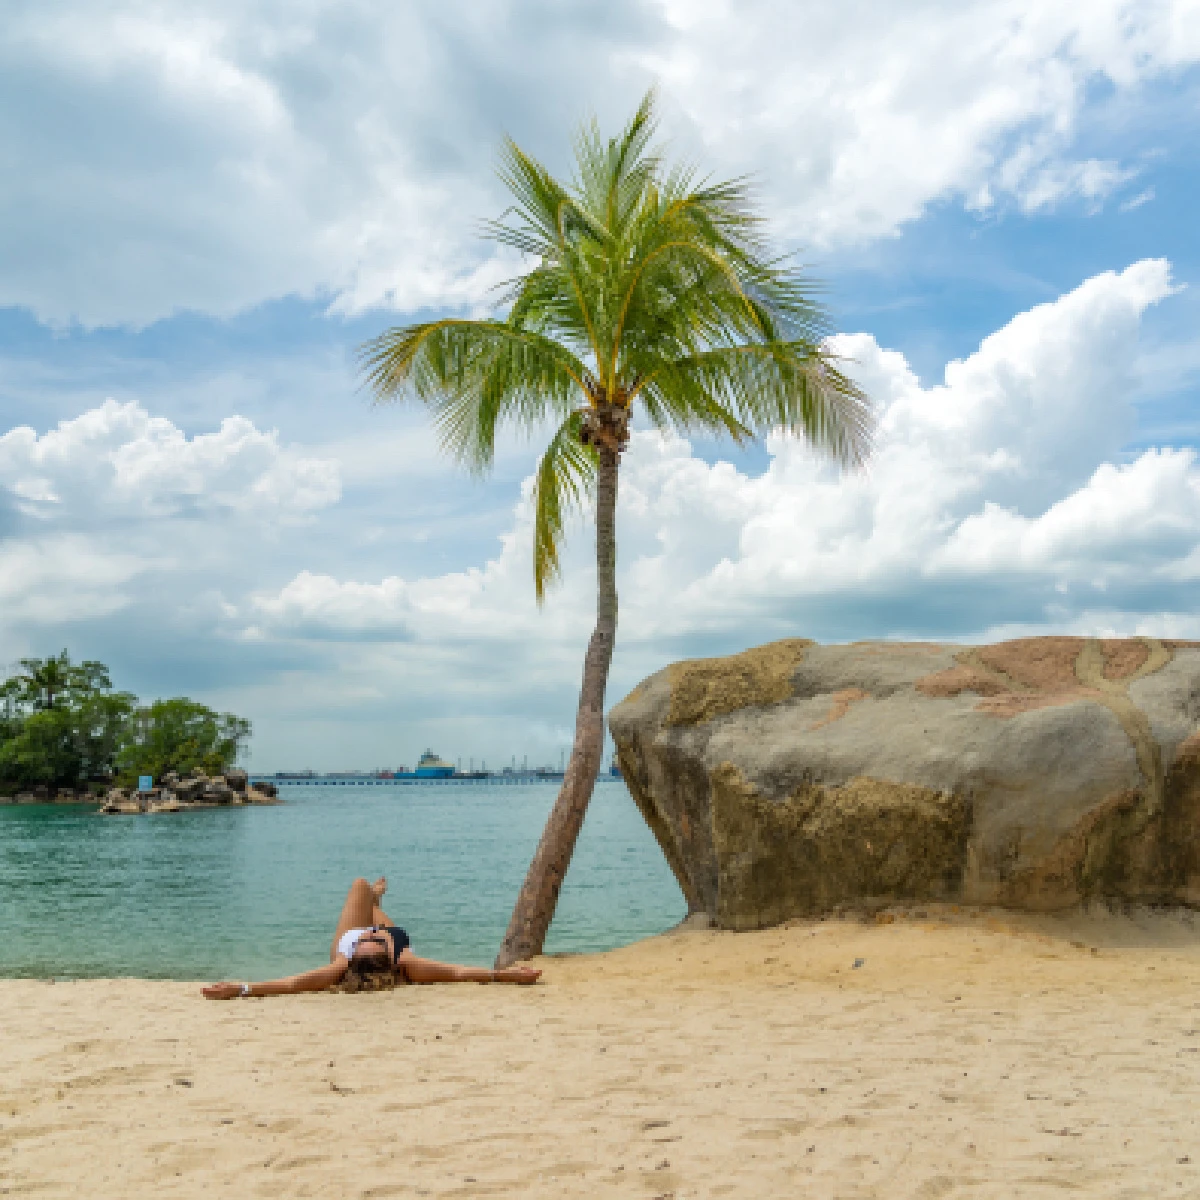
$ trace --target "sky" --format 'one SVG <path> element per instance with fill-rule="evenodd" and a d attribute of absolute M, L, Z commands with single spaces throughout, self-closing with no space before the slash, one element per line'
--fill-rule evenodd
<path fill-rule="evenodd" d="M 837 0 L 442 1 L 437 6 L 367 0 L 7 1 L 0 29 L 0 666 L 62 650 L 108 663 L 117 684 L 148 699 L 184 694 L 252 719 L 254 770 L 409 767 L 425 747 L 467 764 L 556 763 L 569 748 L 583 652 L 594 618 L 594 567 L 586 513 L 571 530 L 562 584 L 535 605 L 528 499 L 538 440 L 507 436 L 487 479 L 470 478 L 445 459 L 419 407 L 372 407 L 355 374 L 355 347 L 387 326 L 444 314 L 494 312 L 498 285 L 521 268 L 479 235 L 507 203 L 494 169 L 506 134 L 558 172 L 569 171 L 572 132 L 590 116 L 615 133 L 650 86 L 659 87 L 664 150 L 716 177 L 750 174 L 774 242 L 824 283 L 838 350 L 876 406 L 876 450 L 865 471 L 843 474 L 778 432 L 748 451 L 636 429 L 623 464 L 618 518 L 620 623 L 609 701 L 675 659 L 731 652 L 783 636 L 979 641 L 1050 632 L 1200 636 L 1200 238 L 1200 0 Z"/>

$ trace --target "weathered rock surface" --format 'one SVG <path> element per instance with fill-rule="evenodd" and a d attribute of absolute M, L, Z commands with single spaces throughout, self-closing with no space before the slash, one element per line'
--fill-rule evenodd
<path fill-rule="evenodd" d="M 977 647 L 889 643 L 823 646 L 798 639 L 775 643 L 726 658 L 677 663 L 646 680 L 610 713 L 610 725 L 626 782 L 681 885 L 691 912 L 704 912 L 726 928 L 753 928 L 845 907 L 871 909 L 904 902 L 949 901 L 1051 911 L 1091 901 L 1200 905 L 1200 643 L 1047 637 Z"/>

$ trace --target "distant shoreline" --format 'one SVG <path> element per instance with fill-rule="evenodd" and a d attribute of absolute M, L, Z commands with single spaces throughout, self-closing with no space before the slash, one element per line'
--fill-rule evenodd
<path fill-rule="evenodd" d="M 499 784 L 518 783 L 561 783 L 565 776 L 564 772 L 541 770 L 517 771 L 505 770 L 498 772 L 461 772 L 440 776 L 418 776 L 414 774 L 392 775 L 369 773 L 349 773 L 305 774 L 282 772 L 272 774 L 250 775 L 251 782 L 260 781 L 273 783 L 277 785 L 302 784 L 320 786 L 439 784 L 452 783 L 462 784 L 477 783 Z M 597 782 L 622 782 L 620 772 L 604 771 L 597 776 Z"/>
<path fill-rule="evenodd" d="M 501 785 L 523 785 L 561 782 L 562 776 L 558 774 L 517 772 L 513 773 L 468 773 L 439 778 L 385 778 L 372 775 L 329 775 L 312 777 L 286 774 L 250 774 L 249 783 L 267 782 L 280 786 L 366 786 L 463 785 L 478 784 Z M 104 804 L 104 795 L 76 793 L 69 800 L 55 797 L 28 799 L 28 792 L 11 795 L 0 794 L 0 807 L 98 807 Z M 605 772 L 598 777 L 597 784 L 624 782 L 622 777 Z"/>

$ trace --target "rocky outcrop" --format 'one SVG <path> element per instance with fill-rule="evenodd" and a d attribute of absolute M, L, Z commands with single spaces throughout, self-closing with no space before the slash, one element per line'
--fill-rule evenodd
<path fill-rule="evenodd" d="M 221 776 L 190 775 L 183 778 L 172 771 L 163 776 L 160 786 L 143 793 L 115 787 L 109 791 L 100 812 L 106 815 L 131 815 L 145 813 L 171 813 L 197 809 L 250 805 L 267 805 L 279 803 L 276 786 L 268 783 L 251 784 L 246 772 L 234 769 Z"/>
<path fill-rule="evenodd" d="M 110 815 L 135 815 L 146 811 L 148 804 L 148 797 L 144 804 L 142 794 L 119 788 L 113 788 L 106 794 L 104 803 L 99 812 Z"/>
<path fill-rule="evenodd" d="M 704 912 L 727 928 L 753 928 L 845 907 L 870 909 L 905 902 L 952 901 L 1053 912 L 1091 901 L 1200 905 L 1200 643 L 1049 637 L 977 647 L 890 643 L 823 646 L 801 640 L 779 642 L 726 658 L 678 663 L 648 679 L 611 711 L 610 726 L 629 789 L 674 871 L 692 912 Z"/>

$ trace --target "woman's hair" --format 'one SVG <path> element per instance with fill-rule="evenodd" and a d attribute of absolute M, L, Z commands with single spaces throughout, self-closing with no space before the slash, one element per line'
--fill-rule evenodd
<path fill-rule="evenodd" d="M 334 990 L 351 994 L 361 992 L 387 990 L 395 987 L 395 973 L 389 955 L 384 953 L 356 954 L 350 961 L 346 974 Z"/>

